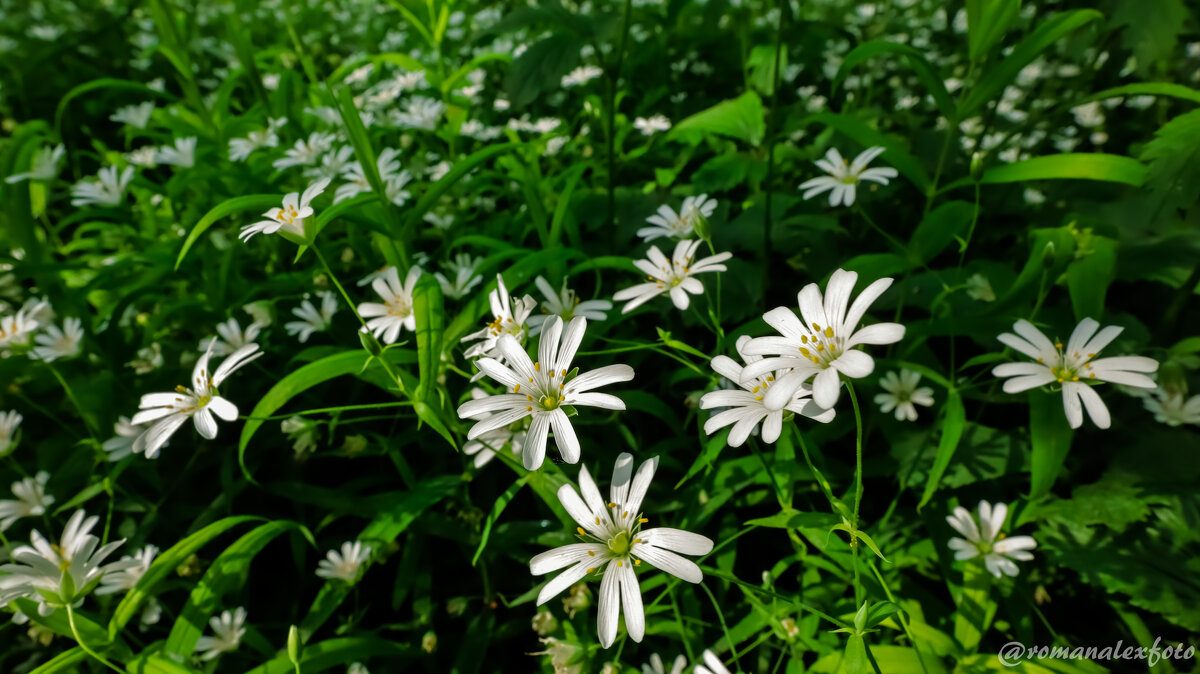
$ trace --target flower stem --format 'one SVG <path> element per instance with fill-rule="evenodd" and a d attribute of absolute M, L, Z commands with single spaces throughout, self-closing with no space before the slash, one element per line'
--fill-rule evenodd
<path fill-rule="evenodd" d="M 50 362 L 45 361 L 46 366 L 58 381 L 64 390 L 68 398 L 76 409 L 87 430 L 93 441 L 99 442 L 98 438 L 89 420 L 86 416 L 83 409 L 66 380 Z"/>
<path fill-rule="evenodd" d="M 856 607 L 862 604 L 862 589 L 859 566 L 857 533 L 859 529 L 859 513 L 863 490 L 862 448 L 863 432 L 862 417 L 855 390 L 851 382 L 846 382 L 855 415 L 856 443 L 855 493 L 851 527 L 853 534 L 850 542 L 852 551 L 854 568 Z"/>
<path fill-rule="evenodd" d="M 118 668 L 102 656 L 92 650 L 83 640 L 78 631 L 75 620 L 73 609 L 70 603 L 66 603 L 66 608 L 70 628 L 75 639 L 83 651 L 95 659 L 109 668 L 121 674 L 125 674 L 125 670 Z"/>

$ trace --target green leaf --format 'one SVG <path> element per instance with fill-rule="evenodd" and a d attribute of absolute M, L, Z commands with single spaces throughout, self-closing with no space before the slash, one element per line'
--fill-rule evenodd
<path fill-rule="evenodd" d="M 424 480 L 411 492 L 403 492 L 395 496 L 392 502 L 381 508 L 382 512 L 372 520 L 359 536 L 359 540 L 376 544 L 388 545 L 409 527 L 428 508 L 447 496 L 463 483 L 463 475 L 444 475 Z"/>
<path fill-rule="evenodd" d="M 221 596 L 235 590 L 244 582 L 254 557 L 270 542 L 284 532 L 304 530 L 300 524 L 286 520 L 276 520 L 257 527 L 240 538 L 228 547 L 216 558 L 191 592 L 188 600 L 173 626 L 164 648 L 166 654 L 177 656 L 176 661 L 191 655 L 199 638 L 207 627 L 209 617 L 219 609 Z"/>
<path fill-rule="evenodd" d="M 908 45 L 884 40 L 873 40 L 859 45 L 845 56 L 833 82 L 833 89 L 835 93 L 850 71 L 859 64 L 880 55 L 887 57 L 895 55 L 903 56 L 905 61 L 913 69 L 921 83 L 932 97 L 939 111 L 949 119 L 953 118 L 955 109 L 953 99 L 946 89 L 943 78 L 939 75 L 932 64 L 925 58 L 924 53 Z"/>
<path fill-rule="evenodd" d="M 991 168 L 986 171 L 979 182 L 986 184 L 995 184 L 1058 179 L 1083 179 L 1123 183 L 1138 187 L 1146 181 L 1147 169 L 1141 162 L 1125 156 L 1099 153 L 1067 153 L 1032 158 Z M 972 184 L 968 178 L 945 186 L 945 190 Z"/>
<path fill-rule="evenodd" d="M 422 274 L 417 281 L 414 293 L 414 310 L 418 356 L 419 382 L 414 397 L 414 408 L 421 420 L 428 424 L 453 446 L 457 446 L 442 417 L 441 406 L 436 391 L 441 360 L 444 328 L 444 308 L 441 287 L 436 278 L 429 274 Z"/>
<path fill-rule="evenodd" d="M 1090 9 L 1083 9 L 1063 12 L 1040 22 L 1034 31 L 1014 47 L 1009 56 L 987 69 L 978 82 L 960 102 L 956 119 L 962 120 L 972 116 L 978 109 L 998 95 L 1017 75 L 1022 69 L 1060 39 L 1083 25 L 1104 18 L 1100 12 Z"/>
<path fill-rule="evenodd" d="M 1068 423 L 1064 412 L 1061 394 L 1056 393 L 1048 394 L 1035 389 L 1029 393 L 1031 449 L 1032 453 L 1030 500 L 1037 500 L 1049 492 L 1062 468 L 1070 448 L 1073 432 Z"/>
<path fill-rule="evenodd" d="M 30 674 L 76 674 L 80 671 L 78 665 L 89 658 L 86 652 L 76 646 L 60 653 L 30 672 Z"/>
<path fill-rule="evenodd" d="M 873 670 L 868 656 L 865 642 L 862 636 L 858 634 L 850 634 L 844 651 L 843 668 L 846 674 L 872 674 Z"/>
<path fill-rule="evenodd" d="M 801 528 L 828 529 L 840 523 L 840 518 L 832 513 L 816 512 L 804 512 L 792 509 L 788 509 L 769 517 L 749 520 L 744 524 L 749 525 L 773 528 Z"/>
<path fill-rule="evenodd" d="M 578 64 L 580 53 L 580 43 L 577 37 L 564 34 L 553 34 L 530 46 L 510 65 L 505 83 L 505 88 L 510 102 L 517 110 L 536 100 L 540 94 L 548 89 L 559 89 L 563 75 L 567 74 Z"/>
<path fill-rule="evenodd" d="M 1020 9 L 1020 0 L 967 0 L 966 7 L 968 23 L 968 52 L 970 60 L 974 63 L 979 63 L 1003 38 L 1014 19 L 1018 16 Z"/>
<path fill-rule="evenodd" d="M 307 645 L 304 651 L 300 669 L 304 672 L 314 673 L 345 666 L 356 661 L 363 661 L 372 658 L 381 658 L 388 662 L 395 662 L 387 658 L 415 659 L 419 653 L 415 647 L 385 639 L 371 636 L 363 637 L 335 638 Z M 272 660 L 247 671 L 246 674 L 291 674 L 296 670 L 285 652 Z"/>
<path fill-rule="evenodd" d="M 1200 189 L 1200 109 L 1196 109 L 1173 118 L 1155 132 L 1155 137 L 1143 146 L 1139 157 L 1149 165 L 1146 182 L 1147 190 L 1157 197 L 1164 205 L 1177 208 L 1186 208 L 1196 203 Z"/>
<path fill-rule="evenodd" d="M 710 108 L 690 116 L 676 124 L 668 134 L 668 138 L 678 138 L 682 136 L 695 137 L 695 132 L 703 134 L 717 134 L 740 140 L 756 147 L 761 143 L 765 135 L 765 121 L 763 104 L 757 93 L 749 91 L 735 99 L 722 102 Z"/>
<path fill-rule="evenodd" d="M 249 210 L 260 211 L 266 210 L 279 205 L 282 201 L 282 195 L 274 195 L 259 194 L 231 198 L 223 202 L 212 209 L 195 224 L 185 240 L 176 260 L 175 269 L 178 269 L 184 258 L 192 246 L 207 229 L 218 220 L 235 213 Z"/>
<path fill-rule="evenodd" d="M 1200 103 L 1200 91 L 1179 84 L 1163 82 L 1146 82 L 1120 86 L 1089 94 L 1083 98 L 1072 103 L 1070 107 L 1075 107 L 1082 104 L 1093 101 L 1125 96 L 1146 96 L 1169 97 L 1192 102 Z"/>
<path fill-rule="evenodd" d="M 933 465 L 928 476 L 922 497 L 918 505 L 918 510 L 922 509 L 929 501 L 937 490 L 940 481 L 951 461 L 961 439 L 965 428 L 965 410 L 961 396 L 957 390 L 951 389 L 948 393 L 947 401 L 944 406 L 945 414 L 943 420 L 941 436 Z"/>
<path fill-rule="evenodd" d="M 886 148 L 876 162 L 893 167 L 912 182 L 923 193 L 931 187 L 932 181 L 922 165 L 904 146 L 901 138 L 894 136 L 887 136 L 872 128 L 862 121 L 849 116 L 832 113 L 821 113 L 807 118 L 803 121 L 804 127 L 813 122 L 820 123 L 835 129 L 864 147 L 880 146 Z"/>
<path fill-rule="evenodd" d="M 1136 60 L 1137 72 L 1144 76 L 1154 73 L 1160 63 L 1165 62 L 1175 54 L 1180 34 L 1185 31 L 1189 18 L 1195 17 L 1195 7 L 1190 8 L 1181 0 L 1155 0 L 1149 3 L 1138 0 L 1117 0 L 1112 15 L 1111 23 L 1115 27 L 1125 26 L 1121 36 L 1122 45 L 1133 53 Z"/>
<path fill-rule="evenodd" d="M 234 527 L 249 522 L 261 522 L 264 518 L 247 516 L 225 517 L 189 535 L 157 556 L 151 565 L 134 587 L 122 599 L 113 613 L 108 628 L 110 638 L 114 637 L 136 613 L 146 599 L 153 596 L 158 584 L 171 574 L 193 554 L 212 539 Z"/>
<path fill-rule="evenodd" d="M 954 636 L 965 651 L 971 652 L 975 650 L 991 624 L 998 607 L 996 602 L 990 598 L 992 575 L 987 571 L 981 557 L 965 561 L 963 576 L 963 583 L 959 591 L 953 595 L 958 608 L 954 613 Z"/>
<path fill-rule="evenodd" d="M 1091 236 L 1089 240 L 1089 251 L 1082 257 L 1071 263 L 1067 270 L 1067 281 L 1074 313 L 1077 321 L 1090 317 L 1097 320 L 1101 319 L 1104 313 L 1106 293 L 1116 274 L 1117 241 L 1103 236 Z"/>
<path fill-rule="evenodd" d="M 974 204 L 963 201 L 952 201 L 943 204 L 928 214 L 917 227 L 908 243 L 909 253 L 919 264 L 928 263 L 959 236 L 965 234 L 974 214 Z"/>

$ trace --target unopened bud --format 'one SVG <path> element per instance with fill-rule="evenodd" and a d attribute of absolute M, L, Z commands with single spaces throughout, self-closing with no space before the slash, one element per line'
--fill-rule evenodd
<path fill-rule="evenodd" d="M 359 333 L 360 342 L 365 350 L 374 357 L 380 357 L 382 353 L 382 347 L 376 338 L 373 333 L 369 332 L 365 326 L 364 326 Z"/>
<path fill-rule="evenodd" d="M 297 625 L 292 625 L 289 630 L 287 644 L 287 651 L 289 659 L 295 667 L 299 667 L 301 653 L 303 646 L 300 637 Z"/>
<path fill-rule="evenodd" d="M 431 654 L 436 651 L 438 642 L 436 634 L 432 631 L 428 631 L 422 638 L 421 645 L 422 650 L 429 654 Z"/>
<path fill-rule="evenodd" d="M 984 174 L 983 161 L 984 155 L 980 152 L 973 152 L 970 163 L 970 177 L 976 182 L 980 182 Z"/>
<path fill-rule="evenodd" d="M 1053 266 L 1055 262 L 1056 252 L 1055 242 L 1051 241 L 1044 246 L 1042 257 L 1042 266 L 1045 268 L 1049 268 Z"/>

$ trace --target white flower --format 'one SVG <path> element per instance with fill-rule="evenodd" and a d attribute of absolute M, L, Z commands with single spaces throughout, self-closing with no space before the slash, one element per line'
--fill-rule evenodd
<path fill-rule="evenodd" d="M 243 227 L 238 235 L 244 242 L 257 233 L 273 234 L 282 229 L 301 237 L 305 236 L 304 225 L 305 219 L 312 216 L 314 212 L 310 205 L 312 200 L 323 192 L 330 182 L 329 178 L 323 178 L 308 186 L 302 194 L 294 191 L 283 196 L 282 207 L 273 208 L 262 215 L 269 219 Z"/>
<path fill-rule="evenodd" d="M 702 655 L 704 665 L 698 664 L 694 668 L 693 674 L 732 674 L 722 663 L 711 650 L 706 649 Z"/>
<path fill-rule="evenodd" d="M 152 343 L 150 346 L 139 349 L 134 360 L 130 361 L 127 365 L 135 370 L 135 374 L 145 374 L 154 371 L 163 365 L 163 358 L 161 350 L 161 346 L 157 343 Z"/>
<path fill-rule="evenodd" d="M 126 124 L 138 128 L 145 128 L 155 107 L 153 101 L 148 101 L 140 104 L 127 106 L 119 108 L 109 117 L 110 121 Z"/>
<path fill-rule="evenodd" d="M 463 445 L 463 454 L 474 457 L 473 464 L 478 470 L 495 458 L 497 451 L 508 446 L 514 456 L 521 456 L 527 433 L 523 421 L 499 427 L 480 435 Z M 479 400 L 489 396 L 486 392 L 478 388 L 473 388 L 470 393 L 472 400 Z M 478 422 L 486 420 L 493 416 L 492 412 L 476 416 L 473 420 Z"/>
<path fill-rule="evenodd" d="M 641 591 L 635 570 L 644 561 L 658 569 L 691 583 L 699 583 L 703 577 L 700 567 L 680 555 L 705 555 L 712 551 L 713 541 L 701 535 L 672 528 L 640 528 L 649 521 L 642 516 L 641 507 L 658 462 L 657 457 L 642 463 L 634 475 L 632 454 L 622 453 L 617 457 L 608 503 L 604 501 L 586 466 L 580 468 L 579 483 L 582 499 L 570 483 L 559 488 L 558 497 L 564 508 L 579 525 L 577 532 L 584 542 L 563 546 L 536 556 L 530 561 L 531 573 L 540 575 L 567 568 L 543 587 L 536 603 L 541 605 L 592 573 L 604 572 L 599 592 L 598 634 L 601 645 L 608 649 L 615 640 L 621 608 L 629 638 L 640 643 L 644 635 L 645 623 Z"/>
<path fill-rule="evenodd" d="M 947 517 L 948 523 L 967 539 L 952 537 L 948 542 L 948 546 L 955 551 L 955 560 L 966 560 L 982 555 L 988 571 L 998 578 L 1002 575 L 1018 576 L 1018 568 L 1013 560 L 1028 561 L 1034 558 L 1029 551 L 1036 547 L 1036 542 L 1031 536 L 1015 536 L 1007 538 L 1000 532 L 1007 515 L 1007 505 L 999 502 L 993 507 L 986 501 L 980 501 L 978 508 L 979 514 L 978 526 L 970 512 L 960 506 L 955 508 L 953 515 Z"/>
<path fill-rule="evenodd" d="M 366 82 L 370 75 L 374 69 L 374 63 L 368 63 L 357 68 L 344 78 L 344 83 L 349 84 Z"/>
<path fill-rule="evenodd" d="M 371 547 L 363 545 L 360 541 L 342 543 L 340 555 L 336 550 L 329 550 L 325 559 L 320 561 L 316 573 L 319 577 L 330 579 L 339 579 L 351 584 L 357 581 L 359 577 L 361 566 L 370 559 Z"/>
<path fill-rule="evenodd" d="M 1186 424 L 1200 425 L 1200 394 L 1187 399 L 1183 392 L 1175 392 L 1169 393 L 1159 387 L 1153 394 L 1143 397 L 1143 404 L 1146 409 L 1154 414 L 1156 421 L 1174 427 Z M 2 435 L 0 435 L 0 446 L 2 446 Z"/>
<path fill-rule="evenodd" d="M 27 345 L 31 336 L 41 323 L 37 315 L 42 311 L 42 303 L 32 304 L 23 305 L 14 315 L 0 317 L 0 355 L 7 356 L 7 347 Z"/>
<path fill-rule="evenodd" d="M 928 407 L 933 405 L 933 389 L 929 387 L 916 387 L 922 377 L 918 373 L 901 368 L 898 375 L 894 370 L 887 373 L 880 379 L 879 385 L 886 392 L 877 394 L 874 399 L 875 403 L 880 405 L 881 412 L 886 413 L 894 411 L 895 418 L 900 421 L 915 421 L 917 417 L 916 404 Z"/>
<path fill-rule="evenodd" d="M 351 165 L 355 150 L 350 146 L 342 146 L 336 150 L 323 154 L 319 164 L 307 167 L 303 171 L 303 175 L 310 180 L 316 180 L 322 178 L 332 179 L 337 177 Z"/>
<path fill-rule="evenodd" d="M 539 333 L 545 321 L 554 316 L 558 316 L 565 321 L 569 321 L 577 316 L 581 316 L 590 320 L 606 320 L 606 311 L 612 310 L 612 303 L 606 300 L 593 300 L 581 301 L 574 292 L 567 287 L 567 278 L 563 279 L 561 290 L 557 291 L 542 277 L 538 276 L 534 283 L 547 299 L 541 304 L 542 314 L 529 316 L 528 321 L 531 336 Z"/>
<path fill-rule="evenodd" d="M 515 337 L 519 344 L 523 344 L 527 335 L 526 322 L 536 304 L 535 300 L 527 295 L 521 299 L 510 297 L 501 275 L 497 274 L 497 286 L 489 295 L 490 306 L 494 319 L 484 328 L 463 338 L 462 342 L 481 340 L 469 347 L 464 354 L 468 359 L 483 356 L 499 359 L 504 358 L 497 346 L 499 339 L 506 334 Z"/>
<path fill-rule="evenodd" d="M 255 342 L 260 333 L 263 326 L 256 322 L 250 323 L 243 331 L 236 318 L 232 317 L 216 326 L 218 337 L 213 344 L 212 356 L 223 356 Z M 199 348 L 204 349 L 212 338 L 206 338 L 200 342 Z"/>
<path fill-rule="evenodd" d="M 856 347 L 867 344 L 884 345 L 901 341 L 905 332 L 904 326 L 896 323 L 879 323 L 858 329 L 859 324 L 872 303 L 891 285 L 893 278 L 882 278 L 867 286 L 851 304 L 850 299 L 858 274 L 839 269 L 830 276 L 824 297 L 816 283 L 807 284 L 798 295 L 798 303 L 803 322 L 787 307 L 779 307 L 766 313 L 762 318 L 781 335 L 753 339 L 746 345 L 745 353 L 757 355 L 775 355 L 748 366 L 743 373 L 743 377 L 756 377 L 772 370 L 791 368 L 792 372 L 775 383 L 766 394 L 764 404 L 770 409 L 778 409 L 791 398 L 795 389 L 814 375 L 813 398 L 816 404 L 827 409 L 834 407 L 840 395 L 840 376 L 859 378 L 868 376 L 874 371 L 874 359 Z"/>
<path fill-rule="evenodd" d="M 297 458 L 314 451 L 318 445 L 318 435 L 317 424 L 300 416 L 293 416 L 281 422 L 281 431 L 293 441 L 293 450 Z"/>
<path fill-rule="evenodd" d="M 996 300 L 996 296 L 988 278 L 982 274 L 976 273 L 967 279 L 966 286 L 967 295 L 972 299 L 977 301 L 992 302 Z"/>
<path fill-rule="evenodd" d="M 370 673 L 367 667 L 361 663 L 355 662 L 349 665 L 346 671 L 346 674 L 370 674 Z"/>
<path fill-rule="evenodd" d="M 453 280 L 450 280 L 440 272 L 434 274 L 441 287 L 444 295 L 453 299 L 461 299 L 482 281 L 482 276 L 475 273 L 478 266 L 482 259 L 473 257 L 467 253 L 460 253 L 455 256 L 454 260 L 443 264 L 444 270 L 452 275 Z"/>
<path fill-rule="evenodd" d="M 211 341 L 208 350 L 198 359 L 192 374 L 192 389 L 178 386 L 174 392 L 143 395 L 140 404 L 141 410 L 132 418 L 131 423 L 137 425 L 155 422 L 147 431 L 136 439 L 132 448 L 134 453 L 144 453 L 147 458 L 154 458 L 176 430 L 190 417 L 199 435 L 210 440 L 217 436 L 217 424 L 213 414 L 226 421 L 235 421 L 238 414 L 237 406 L 219 394 L 219 388 L 227 377 L 262 354 L 257 344 L 247 345 L 231 354 L 212 372 L 208 367 L 212 346 Z"/>
<path fill-rule="evenodd" d="M 177 166 L 188 169 L 194 165 L 197 137 L 176 138 L 174 146 L 165 146 L 158 148 L 156 157 L 157 163 Z"/>
<path fill-rule="evenodd" d="M 14 410 L 10 410 L 5 412 L 0 412 L 0 457 L 7 456 L 15 446 L 17 429 L 23 420 L 23 416 Z"/>
<path fill-rule="evenodd" d="M 495 127 L 490 127 L 478 120 L 470 120 L 462 123 L 459 132 L 460 134 L 466 136 L 482 141 L 487 141 L 496 139 L 503 133 L 502 129 Z"/>
<path fill-rule="evenodd" d="M 131 164 L 148 168 L 154 168 L 158 165 L 156 148 L 152 146 L 145 146 L 124 154 L 126 160 Z"/>
<path fill-rule="evenodd" d="M 337 300 L 333 293 L 328 291 L 323 291 L 318 293 L 321 303 L 320 312 L 309 299 L 304 299 L 299 307 L 293 309 L 291 313 L 302 320 L 285 323 L 284 328 L 288 335 L 298 336 L 300 342 L 305 343 L 314 332 L 327 330 L 333 317 L 337 310 Z"/>
<path fill-rule="evenodd" d="M 275 132 L 279 124 L 274 120 L 269 120 L 267 128 L 250 132 L 246 138 L 236 138 L 229 141 L 228 145 L 230 161 L 244 161 L 256 150 L 263 147 L 276 147 L 278 143 L 278 138 Z"/>
<path fill-rule="evenodd" d="M 545 455 L 548 433 L 553 429 L 557 446 L 566 463 L 578 463 L 580 456 L 580 443 L 563 406 L 593 406 L 611 410 L 625 410 L 625 403 L 615 396 L 593 391 L 600 387 L 633 379 L 634 371 L 630 366 L 622 364 L 611 365 L 570 377 L 572 361 L 584 335 L 587 322 L 582 316 L 572 320 L 563 335 L 563 321 L 556 316 L 544 329 L 540 340 L 538 361 L 532 361 L 514 336 L 506 333 L 500 336 L 497 345 L 507 364 L 490 357 L 482 357 L 475 363 L 483 373 L 506 388 L 509 392 L 463 403 L 458 410 L 459 418 L 474 419 L 488 413 L 496 413 L 474 424 L 468 434 L 468 440 L 475 440 L 486 433 L 530 416 L 532 420 L 522 451 L 523 464 L 528 471 L 540 467 Z"/>
<path fill-rule="evenodd" d="M 403 206 L 411 196 L 409 192 L 403 189 L 411 180 L 411 175 L 406 169 L 398 174 L 390 177 L 385 180 L 385 196 L 388 201 L 397 206 Z"/>
<path fill-rule="evenodd" d="M 423 271 L 418 267 L 413 265 L 409 270 L 402 284 L 397 269 L 389 266 L 381 276 L 372 282 L 372 287 L 384 302 L 383 304 L 370 302 L 361 303 L 358 307 L 359 316 L 370 319 L 363 329 L 372 332 L 376 338 L 387 344 L 394 344 L 403 328 L 413 333 L 416 329 L 416 321 L 413 309 L 413 295 L 416 284 Z"/>
<path fill-rule="evenodd" d="M 44 146 L 35 151 L 32 157 L 30 169 L 28 172 L 11 175 L 5 179 L 5 183 L 12 184 L 25 180 L 35 180 L 44 181 L 53 180 L 58 174 L 58 166 L 65 153 L 65 145 L 59 144 L 53 148 Z"/>
<path fill-rule="evenodd" d="M 200 636 L 194 648 L 203 661 L 211 661 L 226 652 L 236 650 L 246 631 L 244 625 L 247 615 L 245 607 L 239 607 L 233 612 L 225 611 L 218 617 L 212 617 L 209 623 L 214 636 Z"/>
<path fill-rule="evenodd" d="M 594 66 L 579 66 L 563 77 L 561 81 L 562 86 L 568 88 L 585 84 L 589 81 L 603 75 L 603 70 Z"/>
<path fill-rule="evenodd" d="M 102 580 L 101 586 L 95 591 L 97 595 L 115 594 L 133 589 L 149 569 L 159 550 L 156 546 L 148 544 L 133 555 L 123 557 L 121 562 L 133 562 L 128 566 L 121 570 L 106 575 Z"/>
<path fill-rule="evenodd" d="M 658 132 L 669 130 L 671 127 L 671 120 L 662 114 L 656 114 L 648 118 L 637 117 L 634 122 L 634 128 L 639 131 L 644 135 L 651 135 Z"/>
<path fill-rule="evenodd" d="M 1141 388 L 1157 388 L 1154 380 L 1144 374 L 1158 370 L 1158 362 L 1147 357 L 1129 356 L 1093 359 L 1124 330 L 1112 325 L 1099 330 L 1099 323 L 1086 317 L 1072 332 L 1065 349 L 1061 342 L 1054 343 L 1028 321 L 1020 320 L 1013 326 L 1016 334 L 1002 333 L 997 340 L 1037 362 L 1007 363 L 996 366 L 992 372 L 997 377 L 1009 377 L 1002 387 L 1006 393 L 1016 393 L 1054 383 L 1061 384 L 1065 414 L 1072 429 L 1082 426 L 1084 408 L 1097 427 L 1107 430 L 1111 421 L 1109 412 L 1100 397 L 1089 384 L 1097 382 L 1107 382 Z"/>
<path fill-rule="evenodd" d="M 62 358 L 70 358 L 78 355 L 80 348 L 80 343 L 84 335 L 81 319 L 69 317 L 64 320 L 62 329 L 54 325 L 47 326 L 45 332 L 36 336 L 34 340 L 37 345 L 33 348 L 32 356 L 36 359 L 49 362 Z"/>
<path fill-rule="evenodd" d="M 809 179 L 798 188 L 805 191 L 802 198 L 807 199 L 832 189 L 829 204 L 835 207 L 843 203 L 847 206 L 853 205 L 856 195 L 856 186 L 862 179 L 886 185 L 889 179 L 897 177 L 898 173 L 894 168 L 887 167 L 867 169 L 867 164 L 886 149 L 882 147 L 871 147 L 858 155 L 852 163 L 842 157 L 836 148 L 831 148 L 823 159 L 817 160 L 816 165 L 830 175 Z"/>
<path fill-rule="evenodd" d="M 403 110 L 393 110 L 390 116 L 395 125 L 403 127 L 430 130 L 434 130 L 445 108 L 445 104 L 441 101 L 422 96 L 413 96 Z"/>
<path fill-rule="evenodd" d="M 734 424 L 727 441 L 730 446 L 737 447 L 744 443 L 759 422 L 763 422 L 762 437 L 765 443 L 775 443 L 781 434 L 784 412 L 797 413 L 822 423 L 830 422 L 835 416 L 834 410 L 821 408 L 810 399 L 811 389 L 803 385 L 797 388 L 782 408 L 765 407 L 764 398 L 770 387 L 788 374 L 790 370 L 771 371 L 743 380 L 744 368 L 728 356 L 720 355 L 711 361 L 712 369 L 744 390 L 719 390 L 706 393 L 700 400 L 700 409 L 729 408 L 712 416 L 704 424 L 704 433 L 711 435 L 720 429 Z M 737 340 L 736 348 L 747 365 L 761 360 L 763 356 L 746 354 L 745 347 L 752 339 L 744 335 Z"/>
<path fill-rule="evenodd" d="M 335 194 L 334 204 L 344 200 L 365 192 L 369 192 L 371 188 L 361 164 L 356 161 L 345 166 L 341 172 L 343 178 L 349 182 L 339 186 Z M 400 170 L 400 162 L 395 158 L 399 155 L 399 151 L 392 148 L 385 148 L 377 158 L 376 167 L 381 179 L 386 180 L 390 178 Z"/>
<path fill-rule="evenodd" d="M 72 187 L 72 198 L 71 205 L 76 206 L 95 205 L 108 206 L 118 206 L 123 202 L 124 191 L 134 176 L 134 167 L 128 166 L 118 174 L 117 166 L 110 166 L 100 169 L 96 178 L 83 180 Z"/>
<path fill-rule="evenodd" d="M 243 307 L 243 311 L 249 315 L 253 320 L 253 322 L 263 328 L 270 326 L 273 322 L 270 302 L 265 301 L 255 301 Z"/>
<path fill-rule="evenodd" d="M 678 215 L 667 205 L 660 206 L 656 214 L 646 219 L 654 226 L 640 228 L 636 234 L 648 242 L 661 237 L 686 238 L 693 235 L 695 226 L 700 219 L 711 217 L 719 202 L 703 195 L 686 197 Z"/>
<path fill-rule="evenodd" d="M 682 655 L 678 655 L 674 661 L 672 667 L 668 671 L 664 666 L 663 660 L 656 652 L 650 655 L 650 662 L 642 665 L 642 670 L 643 674 L 682 674 L 687 665 L 687 661 L 686 657 Z"/>
<path fill-rule="evenodd" d="M 105 441 L 102 446 L 107 455 L 107 460 L 111 462 L 118 461 L 133 453 L 133 446 L 137 438 L 146 431 L 146 427 L 142 425 L 135 425 L 131 423 L 129 418 L 125 416 L 120 416 L 114 426 L 115 436 Z"/>
<path fill-rule="evenodd" d="M 33 477 L 26 477 L 19 481 L 12 483 L 12 491 L 16 499 L 0 501 L 0 532 L 7 531 L 19 518 L 42 515 L 46 512 L 46 508 L 56 502 L 54 496 L 45 493 L 45 488 L 50 476 L 47 471 L 40 471 Z"/>
<path fill-rule="evenodd" d="M 314 164 L 321 155 L 331 149 L 336 138 L 334 134 L 315 132 L 306 140 L 297 140 L 293 147 L 285 151 L 285 156 L 273 162 L 274 168 L 282 170 L 293 166 Z"/>
<path fill-rule="evenodd" d="M 100 539 L 89 533 L 98 521 L 98 517 L 87 518 L 83 510 L 77 510 L 69 520 L 58 545 L 52 545 L 37 530 L 31 533 L 31 546 L 20 546 L 12 552 L 13 563 L 0 566 L 0 572 L 7 574 L 0 577 L 0 605 L 6 605 L 15 599 L 23 597 L 37 601 L 39 615 L 46 616 L 67 605 L 78 606 L 99 583 L 105 574 L 119 571 L 131 565 L 130 561 L 118 561 L 102 566 L 103 561 L 123 543 L 124 538 L 99 547 Z"/>
<path fill-rule="evenodd" d="M 670 260 L 655 246 L 650 247 L 646 260 L 635 260 L 634 264 L 649 277 L 650 281 L 620 290 L 613 297 L 614 301 L 628 301 L 621 313 L 626 313 L 659 295 L 668 294 L 677 309 L 686 310 L 690 304 L 688 293 L 698 295 L 704 292 L 703 284 L 695 278 L 695 274 L 727 270 L 722 262 L 733 256 L 727 252 L 696 260 L 694 256 L 702 241 L 679 241 Z"/>

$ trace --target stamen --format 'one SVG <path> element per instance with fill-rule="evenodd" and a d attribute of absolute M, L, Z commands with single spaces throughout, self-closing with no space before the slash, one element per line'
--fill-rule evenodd
<path fill-rule="evenodd" d="M 639 518 L 638 522 L 644 524 L 644 523 L 648 523 L 650 521 L 646 518 Z"/>
<path fill-rule="evenodd" d="M 580 535 L 586 535 L 584 529 L 581 527 L 577 527 L 577 530 Z"/>
<path fill-rule="evenodd" d="M 593 556 L 594 558 L 595 554 L 594 551 L 590 550 L 588 550 L 588 552 L 589 556 Z"/>

